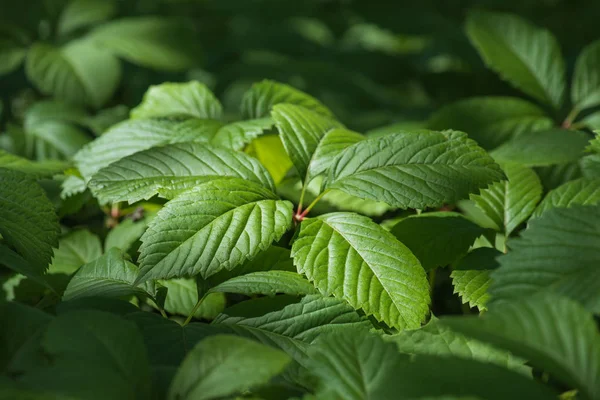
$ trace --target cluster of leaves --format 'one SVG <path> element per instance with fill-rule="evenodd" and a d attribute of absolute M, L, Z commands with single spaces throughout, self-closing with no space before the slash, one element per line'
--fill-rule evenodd
<path fill-rule="evenodd" d="M 465 31 L 487 65 L 528 98 L 497 97 L 471 98 L 447 105 L 434 113 L 423 129 L 402 129 L 396 124 L 365 134 L 349 129 L 331 108 L 303 91 L 269 79 L 253 84 L 241 97 L 240 113 L 225 108 L 206 84 L 196 81 L 152 85 L 136 108 L 96 112 L 112 95 L 119 57 L 153 67 L 175 66 L 178 52 L 149 21 L 112 21 L 86 32 L 98 19 L 85 19 L 79 11 L 89 6 L 111 8 L 105 2 L 73 1 L 60 14 L 57 37 L 78 37 L 56 48 L 34 43 L 26 51 L 26 73 L 39 92 L 54 96 L 31 106 L 1 137 L 7 151 L 0 150 L 0 263 L 3 267 L 0 313 L 0 398 L 111 399 L 149 398 L 188 399 L 446 399 L 567 398 L 600 399 L 600 336 L 595 318 L 600 312 L 600 138 L 590 131 L 600 102 L 600 47 L 593 43 L 580 54 L 572 77 L 570 102 L 566 101 L 567 80 L 559 46 L 551 34 L 514 15 L 484 12 L 469 13 Z M 446 300 L 464 304 L 462 316 L 451 315 Z M 11 58 L 15 68 L 25 56 L 25 50 Z M 456 293 L 448 300 L 440 289 L 449 287 Z"/>

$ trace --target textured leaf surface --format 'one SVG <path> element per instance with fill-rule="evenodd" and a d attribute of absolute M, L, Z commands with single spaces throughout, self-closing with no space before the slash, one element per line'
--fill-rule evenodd
<path fill-rule="evenodd" d="M 577 160 L 582 156 L 589 140 L 588 135 L 583 132 L 558 129 L 553 129 L 533 134 L 521 135 L 507 142 L 493 151 L 492 156 L 497 160 L 501 162 L 511 163 L 517 163 L 527 166 L 545 166 L 557 164 L 565 164 Z"/>
<path fill-rule="evenodd" d="M 510 351 L 514 354 L 529 360 L 531 364 L 552 374 L 554 378 L 581 391 L 581 397 L 589 399 L 599 398 L 600 392 L 600 384 L 597 378 L 600 373 L 600 338 L 593 317 L 578 304 L 568 299 L 550 295 L 537 295 L 493 307 L 481 317 L 445 317 L 440 321 L 454 330 Z"/>
<path fill-rule="evenodd" d="M 290 361 L 289 357 L 283 352 L 241 337 L 226 335 L 220 335 L 207 338 L 198 343 L 187 356 L 180 367 L 173 381 L 168 399 L 193 399 L 198 400 L 219 398 L 249 389 L 253 387 L 267 383 L 271 378 L 281 373 Z"/>
<path fill-rule="evenodd" d="M 416 257 L 390 233 L 368 218 L 353 213 L 333 213 L 315 218 L 307 219 L 302 222 L 298 236 L 292 247 L 292 255 L 299 272 L 304 274 L 323 294 L 337 296 L 347 301 L 355 308 L 360 309 L 393 327 L 401 329 L 419 327 L 428 312 L 429 298 L 429 288 L 424 271 Z"/>
<path fill-rule="evenodd" d="M 304 296 L 300 302 L 287 305 L 280 309 L 262 315 L 246 317 L 234 315 L 233 310 L 228 314 L 228 310 L 215 319 L 212 325 L 221 326 L 227 326 L 240 335 L 256 339 L 265 344 L 280 348 L 301 364 L 306 365 L 306 354 L 309 344 L 314 342 L 320 335 L 326 332 L 343 332 L 352 327 L 357 327 L 367 329 L 373 326 L 365 317 L 359 316 L 349 305 L 342 301 L 333 298 L 316 295 Z M 251 301 L 253 306 L 257 301 Z"/>
<path fill-rule="evenodd" d="M 37 271 L 42 272 L 46 270 L 53 254 L 53 247 L 58 246 L 59 225 L 57 216 L 53 205 L 47 197 L 43 189 L 32 179 L 22 173 L 0 168 L 0 232 L 5 242 L 16 249 L 31 265 Z"/>
<path fill-rule="evenodd" d="M 401 220 L 391 229 L 391 233 L 411 251 L 419 260 L 426 271 L 439 267 L 447 266 L 466 253 L 477 237 L 481 236 L 486 231 L 457 212 L 433 212 L 408 217 Z"/>
<path fill-rule="evenodd" d="M 436 130 L 450 129 L 464 131 L 484 149 L 491 150 L 513 137 L 523 134 L 551 128 L 553 123 L 543 110 L 530 102 L 515 97 L 476 97 L 461 100 L 443 107 L 432 116 L 428 124 L 429 128 Z"/>
<path fill-rule="evenodd" d="M 548 210 L 557 207 L 563 207 L 567 208 L 577 205 L 597 205 L 600 201 L 600 179 L 581 178 L 566 183 L 548 193 L 543 200 L 538 206 L 533 214 L 534 217 L 538 217 Z"/>
<path fill-rule="evenodd" d="M 597 68 L 600 63 L 600 41 L 595 41 L 582 50 L 577 59 L 573 76 L 573 81 L 571 89 L 571 97 L 573 102 L 578 109 L 583 109 L 596 106 L 600 104 L 600 70 Z"/>
<path fill-rule="evenodd" d="M 177 117 L 190 117 L 204 119 L 219 119 L 222 114 L 222 106 L 211 91 L 202 83 L 195 81 L 191 81 L 186 83 L 165 83 L 158 85 L 150 86 L 145 95 L 140 105 L 131 110 L 131 119 L 142 118 Z"/>
<path fill-rule="evenodd" d="M 271 270 L 272 271 L 264 271 L 254 272 L 232 278 L 210 289 L 210 292 L 234 293 L 247 295 L 249 296 L 258 294 L 269 295 L 274 295 L 278 293 L 282 293 L 292 295 L 300 295 L 315 294 L 316 290 L 312 284 L 303 277 L 295 272 Z"/>
<path fill-rule="evenodd" d="M 117 20 L 106 23 L 95 29 L 88 35 L 88 39 L 133 63 L 153 68 L 172 71 L 183 70 L 192 66 L 195 61 L 193 55 L 197 53 L 197 48 L 191 44 L 196 42 L 189 27 L 179 21 L 157 17 L 135 17 Z"/>
<path fill-rule="evenodd" d="M 59 240 L 59 246 L 54 253 L 54 257 L 49 269 L 49 273 L 61 273 L 70 274 L 74 272 L 83 265 L 93 261 L 102 255 L 102 249 L 99 237 L 86 230 L 79 230 L 70 233 Z"/>
<path fill-rule="evenodd" d="M 230 270 L 269 247 L 274 240 L 278 240 L 291 226 L 293 205 L 289 202 L 278 200 L 277 196 L 260 186 L 247 181 L 230 179 L 208 182 L 182 194 L 166 204 L 149 225 L 148 229 L 141 239 L 140 260 L 141 271 L 139 280 L 200 275 L 204 279 L 223 269 Z"/>
<path fill-rule="evenodd" d="M 513 356 L 510 352 L 497 349 L 485 343 L 467 337 L 460 333 L 453 331 L 439 322 L 438 318 L 434 318 L 421 328 L 416 330 L 408 330 L 389 336 L 384 336 L 384 340 L 394 342 L 402 353 L 422 355 L 453 356 L 494 364 L 531 376 L 530 368 L 524 365 L 524 361 Z"/>
<path fill-rule="evenodd" d="M 70 300 L 85 297 L 107 297 L 120 298 L 134 295 L 149 296 L 153 295 L 153 286 L 135 286 L 134 282 L 139 271 L 138 267 L 125 259 L 123 254 L 120 250 L 113 248 L 104 255 L 89 263 L 84 265 L 78 270 L 70 281 L 63 295 L 63 300 Z"/>
<path fill-rule="evenodd" d="M 302 179 L 310 180 L 311 175 L 314 171 L 309 170 L 311 162 L 319 144 L 327 132 L 334 128 L 340 127 L 339 123 L 331 118 L 323 116 L 316 112 L 303 107 L 291 104 L 279 104 L 274 106 L 271 115 L 280 133 L 280 137 L 287 152 L 295 167 Z"/>
<path fill-rule="evenodd" d="M 26 65 L 27 76 L 36 86 L 43 93 L 74 104 L 87 104 L 99 109 L 110 98 L 116 89 L 121 78 L 121 67 L 119 61 L 110 53 L 87 41 L 73 41 L 61 48 L 39 43 L 31 47 L 28 53 Z"/>
<path fill-rule="evenodd" d="M 490 272 L 499 266 L 497 259 L 502 253 L 495 249 L 483 247 L 473 250 L 458 262 L 451 274 L 452 284 L 455 292 L 461 297 L 462 303 L 468 303 L 470 307 L 476 307 L 480 310 L 486 310 L 486 304 L 490 297 L 488 290 L 491 283 Z"/>
<path fill-rule="evenodd" d="M 385 202 L 393 206 L 404 208 L 423 208 L 440 206 L 446 203 L 451 204 L 494 181 L 502 179 L 503 174 L 500 168 L 484 150 L 479 147 L 462 132 L 449 131 L 443 132 L 421 132 L 394 133 L 381 138 L 363 141 L 348 148 L 338 156 L 331 166 L 326 184 L 328 188 L 338 189 L 357 197 Z"/>
<path fill-rule="evenodd" d="M 258 161 L 245 154 L 200 143 L 191 143 L 187 142 L 157 147 L 128 156 L 99 171 L 90 182 L 90 186 L 101 202 L 108 202 L 127 201 L 131 203 L 144 199 L 148 199 L 158 193 L 163 189 L 176 193 L 210 179 L 221 177 L 235 177 L 262 184 L 266 187 L 272 189 L 274 184 L 268 173 Z"/>
<path fill-rule="evenodd" d="M 477 11 L 470 14 L 468 18 L 466 30 L 469 37 L 488 66 L 498 73 L 501 77 L 519 89 L 540 101 L 551 105 L 558 110 L 562 104 L 566 85 L 565 78 L 565 67 L 558 42 L 550 32 L 533 26 L 523 19 L 515 15 Z"/>
<path fill-rule="evenodd" d="M 499 258 L 501 266 L 492 275 L 493 280 L 490 290 L 493 302 L 519 297 L 529 296 L 537 292 L 550 290 L 577 300 L 590 310 L 596 312 L 600 311 L 600 267 L 600 206 L 575 206 L 571 208 L 555 208 L 547 211 L 540 217 L 532 220 L 520 238 L 510 241 L 510 253 Z"/>
<path fill-rule="evenodd" d="M 215 134 L 221 125 L 219 122 L 210 120 L 175 123 L 171 121 L 141 120 L 128 120 L 112 127 L 101 136 L 83 148 L 76 154 L 75 159 L 82 175 L 89 180 L 96 172 L 112 163 L 132 154 L 157 146 L 191 141 L 206 142 Z"/>
<path fill-rule="evenodd" d="M 236 150 L 241 150 L 254 139 L 273 126 L 275 122 L 270 118 L 261 118 L 249 120 L 233 122 L 223 126 L 219 129 L 211 141 L 212 144 L 229 148 Z"/>
<path fill-rule="evenodd" d="M 526 221 L 531 214 L 542 197 L 543 188 L 539 178 L 532 169 L 516 164 L 505 164 L 503 168 L 508 180 L 493 183 L 490 187 L 481 191 L 479 195 L 472 195 L 471 198 L 476 204 L 495 224 L 494 228 L 508 236 L 522 223 Z"/>
<path fill-rule="evenodd" d="M 346 148 L 365 139 L 364 135 L 342 128 L 337 128 L 329 131 L 323 136 L 311 158 L 308 173 L 309 177 L 314 177 L 323 173 L 327 170 L 335 158 Z"/>
<path fill-rule="evenodd" d="M 262 82 L 256 83 L 246 92 L 242 100 L 241 112 L 244 118 L 261 118 L 269 116 L 273 106 L 280 103 L 287 103 L 297 105 L 314 111 L 322 115 L 332 117 L 331 111 L 315 98 L 288 85 L 269 80 L 263 80 Z"/>
<path fill-rule="evenodd" d="M 387 343 L 373 334 L 354 330 L 345 333 L 326 336 L 311 348 L 312 370 L 320 379 L 323 385 L 336 393 L 343 400 L 360 400 L 367 399 L 390 400 L 401 398 L 411 399 L 455 395 L 466 395 L 493 400 L 524 397 L 534 399 L 551 399 L 557 396 L 542 385 L 520 374 L 495 365 L 467 359 L 420 355 L 411 360 L 406 356 L 398 353 L 392 343 Z M 436 377 L 433 385 L 431 377 Z"/>

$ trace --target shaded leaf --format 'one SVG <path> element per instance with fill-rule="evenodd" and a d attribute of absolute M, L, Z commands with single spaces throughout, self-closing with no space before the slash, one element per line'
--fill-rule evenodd
<path fill-rule="evenodd" d="M 72 232 L 60 239 L 58 249 L 54 251 L 54 257 L 49 268 L 49 273 L 61 273 L 70 274 L 74 272 L 83 265 L 93 261 L 102 255 L 102 248 L 100 240 L 96 235 L 87 230 L 83 229 Z"/>
<path fill-rule="evenodd" d="M 110 18 L 116 13 L 117 9 L 115 2 L 111 0 L 72 0 L 66 7 L 61 14 L 58 23 L 58 35 L 66 35 L 72 32 L 106 20 Z"/>
<path fill-rule="evenodd" d="M 549 192 L 535 210 L 532 216 L 538 217 L 548 210 L 557 207 L 571 207 L 577 205 L 597 205 L 600 201 L 600 179 L 580 178 L 566 183 L 555 189 Z"/>
<path fill-rule="evenodd" d="M 249 296 L 258 294 L 269 295 L 274 295 L 277 293 L 282 293 L 292 295 L 300 295 L 315 294 L 316 290 L 312 284 L 303 277 L 295 272 L 271 270 L 272 271 L 263 271 L 253 272 L 232 278 L 211 288 L 208 292 L 213 293 L 219 292 L 243 294 Z"/>
<path fill-rule="evenodd" d="M 493 248 L 480 247 L 472 251 L 463 258 L 457 262 L 454 269 L 451 274 L 453 288 L 455 293 L 459 294 L 463 303 L 469 303 L 469 307 L 476 307 L 480 310 L 486 310 L 486 304 L 490 297 L 488 290 L 491 283 L 491 279 L 490 274 L 492 270 L 497 268 L 499 264 L 497 259 L 502 253 Z"/>
<path fill-rule="evenodd" d="M 575 107 L 579 110 L 600 105 L 600 71 L 597 66 L 600 62 L 600 41 L 595 41 L 584 48 L 578 57 L 576 62 L 571 89 L 571 97 Z"/>

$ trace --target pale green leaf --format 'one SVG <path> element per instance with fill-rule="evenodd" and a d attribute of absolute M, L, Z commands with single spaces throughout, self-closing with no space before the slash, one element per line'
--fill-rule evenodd
<path fill-rule="evenodd" d="M 354 308 L 364 310 L 367 315 L 373 315 L 390 326 L 400 329 L 418 327 L 429 311 L 429 287 L 424 271 L 416 257 L 390 233 L 368 218 L 353 213 L 332 213 L 315 218 L 305 219 L 301 224 L 299 233 L 292 247 L 292 255 L 299 272 L 304 274 L 323 293 L 341 298 L 349 302 Z"/>
<path fill-rule="evenodd" d="M 475 97 L 457 101 L 443 107 L 432 116 L 428 124 L 429 128 L 436 130 L 450 129 L 464 131 L 484 149 L 490 150 L 500 145 L 513 137 L 523 134 L 551 128 L 553 123 L 543 110 L 530 102 L 515 97 Z"/>
<path fill-rule="evenodd" d="M 62 159 L 67 160 L 73 156 L 85 145 L 91 140 L 82 130 L 71 124 L 60 121 L 46 121 L 35 125 L 35 128 L 27 130 L 25 134 L 33 147 L 33 153 L 36 159 L 41 161 L 48 160 Z"/>
<path fill-rule="evenodd" d="M 102 248 L 100 240 L 96 235 L 84 229 L 72 232 L 60 239 L 58 249 L 55 250 L 53 259 L 49 269 L 49 273 L 61 273 L 70 274 L 74 272 L 80 267 L 97 259 L 102 255 Z"/>
<path fill-rule="evenodd" d="M 82 108 L 82 104 L 72 104 L 61 101 L 51 100 L 42 100 L 44 101 L 39 101 L 29 107 L 25 113 L 24 122 L 25 130 L 32 130 L 45 122 L 54 121 L 66 122 L 74 125 L 79 124 L 83 124 L 88 115 L 84 108 Z"/>
<path fill-rule="evenodd" d="M 542 196 L 543 188 L 539 178 L 532 169 L 516 164 L 504 164 L 503 168 L 508 180 L 494 183 L 487 188 L 481 191 L 479 195 L 471 195 L 471 198 L 476 204 L 485 214 L 489 218 L 493 221 L 495 229 L 508 236 L 531 215 Z"/>
<path fill-rule="evenodd" d="M 201 121 L 195 120 L 178 123 L 164 120 L 128 120 L 113 126 L 101 136 L 80 150 L 75 156 L 78 167 L 82 175 L 88 180 L 101 169 L 125 157 L 156 146 L 192 141 L 207 142 L 213 137 L 220 127 L 221 123 L 210 120 Z"/>
<path fill-rule="evenodd" d="M 571 89 L 571 95 L 572 101 L 576 108 L 580 110 L 600 105 L 600 70 L 598 66 L 600 63 L 600 41 L 595 41 L 584 48 L 577 59 L 573 76 L 573 81 Z"/>
<path fill-rule="evenodd" d="M 112 17 L 117 11 L 116 3 L 112 0 L 72 0 L 63 11 L 60 16 L 57 29 L 59 35 L 66 35 L 75 31 L 104 21 Z"/>
<path fill-rule="evenodd" d="M 477 237 L 481 236 L 486 231 L 457 212 L 434 212 L 415 215 L 402 219 L 389 231 L 418 258 L 421 264 L 426 271 L 439 267 L 447 266 L 466 253 Z"/>
<path fill-rule="evenodd" d="M 102 297 L 125 298 L 129 296 L 136 295 L 147 296 L 152 297 L 154 294 L 153 285 L 145 285 L 139 286 L 133 285 L 139 271 L 138 267 L 125 259 L 125 254 L 118 249 L 113 248 L 104 255 L 91 262 L 84 265 L 78 270 L 70 281 L 63 295 L 63 300 L 71 300 L 86 297 Z"/>
<path fill-rule="evenodd" d="M 33 179 L 22 173 L 0 168 L 0 234 L 5 242 L 16 249 L 31 265 L 34 270 L 41 272 L 45 271 L 51 260 L 54 247 L 58 246 L 58 237 L 60 229 L 57 216 L 53 205 L 47 197 L 44 191 Z"/>
<path fill-rule="evenodd" d="M 246 149 L 246 153 L 259 160 L 262 165 L 266 168 L 276 184 L 280 183 L 293 165 L 291 160 L 287 154 L 279 135 L 266 135 L 257 138 L 250 143 Z"/>
<path fill-rule="evenodd" d="M 233 293 L 242 294 L 250 296 L 259 294 L 266 295 L 274 295 L 278 293 L 282 293 L 292 295 L 304 295 L 317 293 L 315 287 L 302 276 L 294 272 L 273 270 L 265 271 L 253 272 L 232 278 L 211 288 L 208 292 L 215 293 L 219 292 L 226 293 Z"/>
<path fill-rule="evenodd" d="M 403 132 L 360 142 L 348 148 L 339 155 L 330 167 L 326 187 L 340 190 L 360 198 L 386 202 L 390 205 L 403 208 L 418 208 L 435 207 L 456 202 L 490 183 L 504 178 L 501 169 L 485 151 L 479 147 L 462 132 L 448 131 L 443 132 L 421 131 L 419 132 Z"/>
<path fill-rule="evenodd" d="M 144 199 L 148 199 L 165 189 L 164 196 L 169 197 L 211 179 L 227 177 L 235 177 L 245 179 L 249 182 L 255 182 L 273 190 L 273 182 L 268 173 L 258 161 L 243 153 L 199 143 L 186 142 L 174 144 L 153 148 L 133 154 L 113 163 L 95 174 L 90 182 L 90 188 L 102 203 L 124 201 L 131 203 Z"/>
<path fill-rule="evenodd" d="M 10 73 L 17 69 L 22 63 L 27 53 L 27 49 L 14 42 L 15 41 L 5 38 L 0 38 L 0 76 Z"/>
<path fill-rule="evenodd" d="M 309 178 L 312 178 L 325 172 L 329 167 L 338 154 L 348 147 L 365 139 L 364 135 L 342 128 L 338 128 L 327 131 L 318 144 L 311 158 L 308 173 Z"/>
<path fill-rule="evenodd" d="M 332 129 L 341 127 L 340 123 L 331 118 L 323 116 L 316 112 L 296 105 L 283 103 L 274 106 L 271 115 L 274 120 L 287 153 L 292 161 L 301 178 L 308 181 L 313 177 L 316 171 L 310 168 L 315 152 L 320 142 L 328 131 Z"/>
<path fill-rule="evenodd" d="M 84 179 L 83 179 L 78 176 L 72 175 L 68 175 L 65 179 L 61 184 L 61 192 L 60 196 L 63 200 L 78 194 L 84 193 L 87 188 L 86 184 Z"/>
<path fill-rule="evenodd" d="M 519 359 L 506 351 L 497 349 L 483 342 L 469 338 L 460 333 L 453 331 L 439 322 L 438 318 L 434 318 L 421 328 L 416 330 L 408 330 L 389 336 L 383 336 L 386 341 L 394 342 L 401 353 L 423 355 L 452 356 L 479 361 L 498 365 L 521 373 L 530 376 L 531 372 L 530 368 L 524 365 L 524 360 Z"/>
<path fill-rule="evenodd" d="M 186 317 L 190 315 L 198 301 L 198 291 L 196 283 L 193 279 L 187 279 L 175 278 L 177 279 L 162 280 L 156 281 L 161 285 L 167 288 L 167 296 L 164 304 L 164 308 L 168 313 L 181 315 Z M 199 308 L 195 310 L 194 317 L 200 319 L 214 319 L 225 307 L 225 296 L 221 293 L 211 293 L 204 298 Z"/>
<path fill-rule="evenodd" d="M 261 135 L 265 131 L 271 129 L 275 123 L 270 117 L 264 118 L 233 122 L 223 126 L 219 129 L 211 141 L 212 144 L 221 146 L 237 150 L 241 150 L 254 139 Z"/>
<path fill-rule="evenodd" d="M 480 317 L 444 317 L 441 322 L 456 331 L 507 350 L 518 356 L 525 358 L 534 366 L 548 372 L 556 379 L 579 390 L 583 399 L 597 399 L 600 395 L 600 383 L 597 378 L 600 374 L 600 338 L 593 317 L 577 303 L 559 296 L 546 294 L 521 299 L 493 307 Z"/>
<path fill-rule="evenodd" d="M 166 204 L 149 225 L 148 229 L 141 239 L 140 256 L 139 260 L 141 268 L 139 281 L 150 279 L 192 276 L 199 275 L 205 279 L 223 269 L 231 270 L 269 247 L 274 240 L 278 240 L 291 226 L 293 210 L 290 202 L 279 200 L 273 193 L 257 184 L 237 179 L 221 179 L 202 184 L 178 196 Z"/>
<path fill-rule="evenodd" d="M 469 14 L 466 27 L 467 34 L 488 66 L 495 71 L 504 79 L 520 90 L 542 102 L 550 105 L 559 110 L 563 103 L 566 85 L 565 78 L 565 67 L 558 42 L 550 32 L 535 26 L 518 16 L 509 14 L 478 11 Z"/>
<path fill-rule="evenodd" d="M 112 54 L 88 41 L 82 40 L 75 40 L 60 49 L 47 44 L 37 43 L 30 48 L 27 57 L 26 68 L 27 76 L 43 94 L 52 95 L 61 100 L 76 104 L 87 104 L 98 109 L 108 101 L 113 94 L 119 83 L 121 75 L 121 67 L 119 61 Z"/>
<path fill-rule="evenodd" d="M 258 340 L 266 344 L 282 349 L 302 365 L 306 366 L 306 355 L 309 345 L 315 341 L 321 334 L 329 332 L 344 332 L 353 326 L 365 329 L 371 328 L 372 324 L 364 317 L 359 316 L 348 304 L 337 299 L 318 295 L 307 295 L 300 302 L 287 305 L 281 309 L 269 312 L 263 315 L 244 317 L 235 315 L 227 310 L 213 321 L 213 325 L 220 326 L 227 326 L 240 335 Z M 263 298 L 246 302 L 254 309 L 257 301 L 269 300 L 272 298 Z"/>
<path fill-rule="evenodd" d="M 572 298 L 580 302 L 588 309 L 595 312 L 600 311 L 600 267 L 600 206 L 574 206 L 570 208 L 554 208 L 547 211 L 541 216 L 530 221 L 528 227 L 519 238 L 510 241 L 510 251 L 499 259 L 500 267 L 492 273 L 492 284 L 489 289 L 493 302 L 529 296 L 537 292 L 550 290 Z"/>
<path fill-rule="evenodd" d="M 55 175 L 60 174 L 70 166 L 69 163 L 56 160 L 52 160 L 39 162 L 34 162 L 27 159 L 6 152 L 0 149 L 0 168 L 12 170 L 24 173 L 36 178 L 50 178 Z"/>
<path fill-rule="evenodd" d="M 81 122 L 87 127 L 98 137 L 114 125 L 127 119 L 129 115 L 129 108 L 124 105 L 117 105 L 112 107 L 103 109 L 92 116 L 88 116 Z"/>
<path fill-rule="evenodd" d="M 452 282 L 454 289 L 454 293 L 459 295 L 463 303 L 468 303 L 470 307 L 476 307 L 480 310 L 487 310 L 486 305 L 490 297 L 488 290 L 491 283 L 490 272 L 499 266 L 497 259 L 502 253 L 493 248 L 481 247 L 472 251 L 458 262 L 451 274 Z"/>
<path fill-rule="evenodd" d="M 185 358 L 173 380 L 168 398 L 174 400 L 202 400 L 215 399 L 245 391 L 251 388 L 265 384 L 273 377 L 282 372 L 291 360 L 285 353 L 248 339 L 229 335 L 217 335 L 205 339 L 198 343 Z"/>
<path fill-rule="evenodd" d="M 194 38 L 191 29 L 181 21 L 165 18 L 149 16 L 120 19 L 103 24 L 94 30 L 88 35 L 87 39 L 107 49 L 113 53 L 135 64 L 163 70 L 176 71 L 184 70 L 194 65 L 195 61 L 195 55 L 198 51 L 197 42 Z"/>
<path fill-rule="evenodd" d="M 491 153 L 494 158 L 500 162 L 511 163 L 517 163 L 527 166 L 535 167 L 559 164 L 565 164 L 577 160 L 583 156 L 586 147 L 589 139 L 588 135 L 580 131 L 557 129 L 550 130 L 518 136 L 509 141 L 497 148 Z"/>
<path fill-rule="evenodd" d="M 263 80 L 262 82 L 256 83 L 245 93 L 242 102 L 241 110 L 244 118 L 261 118 L 269 116 L 273 106 L 280 103 L 285 103 L 297 105 L 314 111 L 319 114 L 329 117 L 333 116 L 330 110 L 315 98 L 288 85 L 269 80 Z"/>
<path fill-rule="evenodd" d="M 548 210 L 557 207 L 571 207 L 575 205 L 597 205 L 600 201 L 600 179 L 581 178 L 566 183 L 551 191 L 546 195 L 533 214 L 534 217 L 538 217 Z"/>
<path fill-rule="evenodd" d="M 131 218 L 127 218 L 119 223 L 117 226 L 110 230 L 106 237 L 104 248 L 107 251 L 114 247 L 121 249 L 123 251 L 128 251 L 131 246 L 139 239 L 148 227 L 148 220 L 145 218 L 139 221 L 135 221 Z"/>
<path fill-rule="evenodd" d="M 190 117 L 204 119 L 219 119 L 222 115 L 222 106 L 211 91 L 202 83 L 195 81 L 191 81 L 186 83 L 163 83 L 159 85 L 151 86 L 146 92 L 140 105 L 131 110 L 131 119 L 144 118 L 177 117 Z"/>
<path fill-rule="evenodd" d="M 334 391 L 342 400 L 357 400 L 372 399 L 383 400 L 437 398 L 438 396 L 467 395 L 490 400 L 503 400 L 511 398 L 544 399 L 554 399 L 557 395 L 543 385 L 521 374 L 493 364 L 467 359 L 445 356 L 418 355 L 411 358 L 398 352 L 393 344 L 384 342 L 382 338 L 364 331 L 354 330 L 325 336 L 311 347 L 311 370 L 321 381 L 322 387 Z"/>

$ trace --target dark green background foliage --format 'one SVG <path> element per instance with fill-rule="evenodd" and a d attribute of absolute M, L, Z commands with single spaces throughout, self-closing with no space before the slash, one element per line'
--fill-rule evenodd
<path fill-rule="evenodd" d="M 265 399 L 600 399 L 600 63 L 599 2 L 578 0 L 383 1 L 317 0 L 294 2 L 275 0 L 0 0 L 0 399 Z"/>

